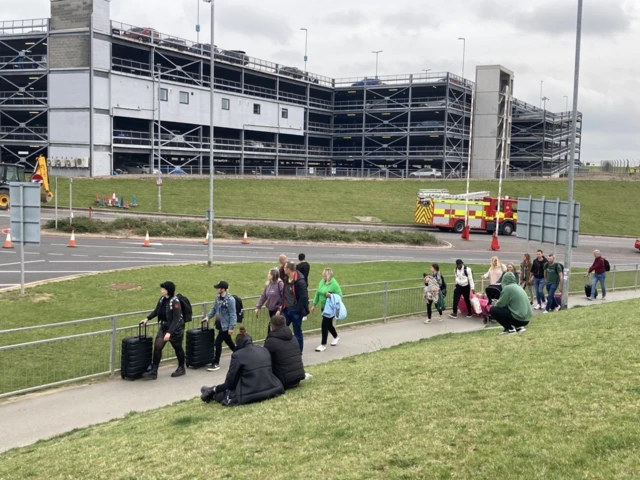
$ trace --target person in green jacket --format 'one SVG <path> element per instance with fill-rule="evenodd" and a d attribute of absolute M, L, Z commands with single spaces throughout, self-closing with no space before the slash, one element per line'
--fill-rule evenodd
<path fill-rule="evenodd" d="M 324 268 L 322 275 L 323 279 L 319 283 L 312 305 L 311 313 L 314 313 L 316 305 L 320 302 L 321 311 L 324 311 L 325 305 L 328 297 L 332 294 L 336 294 L 342 297 L 342 292 L 340 287 L 334 276 L 334 272 L 329 268 Z M 321 327 L 322 338 L 321 343 L 316 349 L 317 352 L 322 352 L 326 350 L 326 346 L 329 332 L 333 337 L 332 346 L 336 346 L 340 340 L 334 325 L 335 317 L 327 317 L 323 315 Z"/>
<path fill-rule="evenodd" d="M 490 308 L 490 316 L 503 326 L 504 330 L 501 335 L 525 332 L 532 315 L 532 311 L 530 303 L 526 293 L 523 289 L 518 286 L 515 275 L 511 272 L 504 273 L 502 281 L 502 291 L 500 297 L 496 303 Z"/>

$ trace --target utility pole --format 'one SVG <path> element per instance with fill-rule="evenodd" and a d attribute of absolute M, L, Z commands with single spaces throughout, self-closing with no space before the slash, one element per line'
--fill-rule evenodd
<path fill-rule="evenodd" d="M 462 72 L 461 76 L 463 80 L 464 79 L 465 67 L 466 46 L 466 38 L 462 37 L 460 37 L 457 39 L 463 42 L 463 49 L 462 68 Z"/>
<path fill-rule="evenodd" d="M 214 213 L 214 113 L 215 99 L 214 94 L 215 72 L 214 60 L 215 60 L 214 46 L 215 42 L 215 31 L 214 27 L 215 17 L 215 0 L 202 0 L 211 4 L 211 15 L 210 22 L 211 26 L 210 51 L 210 128 L 209 155 L 209 203 L 208 222 L 209 232 L 208 255 L 208 266 L 212 268 L 213 262 L 213 235 Z"/>
<path fill-rule="evenodd" d="M 307 72 L 308 51 L 308 29 L 306 28 L 301 28 L 300 30 L 305 32 L 305 44 L 304 63 L 304 71 Z"/>
<path fill-rule="evenodd" d="M 375 77 L 377 80 L 378 76 L 378 62 L 379 54 L 383 52 L 384 51 L 381 50 L 377 51 L 372 51 L 372 53 L 376 55 L 376 64 Z"/>

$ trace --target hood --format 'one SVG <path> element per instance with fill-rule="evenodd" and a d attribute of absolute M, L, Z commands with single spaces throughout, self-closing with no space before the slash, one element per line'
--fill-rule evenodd
<path fill-rule="evenodd" d="M 505 286 L 512 284 L 517 284 L 515 275 L 511 272 L 506 272 L 503 276 L 501 284 Z"/>
<path fill-rule="evenodd" d="M 276 338 L 287 341 L 291 340 L 293 338 L 293 334 L 291 330 L 288 326 L 284 325 L 270 332 L 268 336 L 271 337 Z"/>
<path fill-rule="evenodd" d="M 253 344 L 251 336 L 249 335 L 238 334 L 236 337 L 236 350 L 238 350 Z"/>

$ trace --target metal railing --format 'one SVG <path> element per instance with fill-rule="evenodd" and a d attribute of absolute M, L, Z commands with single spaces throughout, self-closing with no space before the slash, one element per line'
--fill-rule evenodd
<path fill-rule="evenodd" d="M 39 34 L 46 33 L 49 29 L 49 18 L 41 18 L 39 19 L 12 20 L 0 21 L 0 35 L 10 35 Z"/>

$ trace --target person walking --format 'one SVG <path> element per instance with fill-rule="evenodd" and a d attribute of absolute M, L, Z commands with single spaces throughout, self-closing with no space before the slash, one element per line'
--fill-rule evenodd
<path fill-rule="evenodd" d="M 284 292 L 284 283 L 280 278 L 278 268 L 273 268 L 269 270 L 267 277 L 267 282 L 263 292 L 259 299 L 255 309 L 255 315 L 258 316 L 260 309 L 264 306 L 267 308 L 270 320 L 282 307 Z M 270 331 L 268 326 L 268 333 Z"/>
<path fill-rule="evenodd" d="M 554 255 L 549 255 L 547 263 L 545 265 L 545 280 L 547 288 L 547 304 L 544 313 L 548 313 L 552 310 L 557 311 L 561 310 L 561 305 L 558 304 L 555 299 L 555 294 L 557 290 L 561 292 L 563 279 L 563 269 L 561 265 L 556 262 Z"/>
<path fill-rule="evenodd" d="M 235 351 L 235 345 L 233 341 L 232 336 L 237 321 L 236 302 L 234 297 L 228 293 L 229 286 L 226 281 L 219 281 L 214 287 L 217 291 L 218 295 L 211 309 L 208 314 L 204 316 L 202 322 L 209 322 L 210 319 L 215 318 L 215 325 L 218 332 L 215 342 L 214 357 L 213 364 L 206 370 L 211 371 L 216 371 L 220 369 L 220 361 L 223 341 L 227 345 L 232 352 Z"/>
<path fill-rule="evenodd" d="M 324 312 L 327 299 L 332 293 L 342 297 L 342 292 L 338 283 L 334 277 L 334 273 L 332 269 L 327 267 L 322 271 L 322 279 L 319 284 L 312 304 L 311 313 L 315 313 L 315 308 L 320 302 L 321 311 Z M 325 351 L 329 332 L 333 337 L 331 346 L 336 346 L 339 341 L 339 337 L 335 328 L 335 316 L 327 316 L 323 313 L 321 328 L 321 343 L 316 349 L 317 353 Z"/>
<path fill-rule="evenodd" d="M 513 263 L 510 263 L 506 264 L 506 270 L 501 276 L 498 283 L 501 287 L 502 286 L 502 282 L 505 274 L 509 272 L 513 273 L 516 279 L 517 285 L 519 282 L 519 274 L 516 269 L 515 265 Z"/>
<path fill-rule="evenodd" d="M 288 261 L 285 266 L 285 274 L 287 278 L 285 282 L 283 303 L 282 310 L 275 314 L 285 316 L 287 326 L 293 325 L 293 332 L 299 344 L 301 353 L 303 350 L 304 342 L 302 328 L 302 322 L 309 313 L 309 307 L 308 290 L 302 274 L 296 271 L 296 266 L 294 262 Z"/>
<path fill-rule="evenodd" d="M 279 257 L 279 274 L 280 278 L 284 283 L 287 280 L 285 270 L 285 266 L 288 261 L 286 254 L 281 254 Z"/>
<path fill-rule="evenodd" d="M 310 265 L 306 260 L 306 256 L 304 253 L 300 253 L 298 256 L 299 261 L 296 267 L 297 271 L 302 273 L 307 287 L 309 283 Z"/>
<path fill-rule="evenodd" d="M 524 332 L 532 316 L 532 310 L 526 293 L 518 286 L 515 275 L 510 271 L 504 274 L 502 285 L 503 287 L 501 295 L 493 307 L 491 307 L 489 312 L 492 318 L 502 325 L 504 329 L 501 335 Z"/>
<path fill-rule="evenodd" d="M 162 356 L 162 351 L 166 343 L 171 343 L 178 360 L 178 367 L 170 376 L 176 378 L 185 374 L 185 353 L 182 346 L 184 333 L 184 321 L 179 299 L 175 295 L 176 286 L 171 280 L 160 284 L 161 290 L 161 296 L 153 312 L 141 321 L 139 325 L 146 325 L 149 320 L 157 317 L 159 324 L 158 332 L 154 343 L 154 347 L 152 364 L 147 372 L 143 373 L 143 378 L 157 380 L 158 369 Z"/>
<path fill-rule="evenodd" d="M 489 284 L 485 290 L 486 297 L 488 301 L 488 305 L 491 305 L 492 301 L 499 298 L 501 290 L 500 283 L 500 279 L 506 270 L 506 266 L 502 264 L 497 256 L 491 257 L 491 265 L 487 273 L 483 275 L 483 279 L 489 279 Z"/>
<path fill-rule="evenodd" d="M 536 305 L 534 306 L 534 310 L 539 310 L 545 308 L 546 306 L 544 291 L 545 283 L 545 266 L 547 262 L 542 250 L 537 251 L 536 259 L 533 260 L 531 269 L 530 282 L 534 285 L 534 289 L 536 293 Z"/>
<path fill-rule="evenodd" d="M 439 314 L 439 322 L 443 320 L 444 299 L 446 295 L 446 283 L 440 272 L 439 264 L 434 263 L 431 267 L 429 275 L 423 274 L 425 286 L 424 293 L 424 298 L 426 302 L 427 314 L 427 319 L 423 322 L 427 324 L 431 323 L 432 315 L 432 307 L 434 303 Z"/>
<path fill-rule="evenodd" d="M 594 300 L 595 298 L 597 283 L 600 282 L 602 295 L 600 299 L 604 300 L 606 296 L 606 270 L 605 259 L 601 256 L 601 252 L 598 250 L 593 251 L 594 258 L 594 262 L 585 275 L 587 278 L 593 271 L 594 273 L 590 297 L 586 298 L 590 301 Z"/>
<path fill-rule="evenodd" d="M 461 259 L 456 259 L 455 280 L 455 285 L 452 312 L 449 317 L 454 319 L 457 318 L 458 304 L 461 297 L 464 298 L 467 310 L 467 318 L 472 318 L 473 314 L 470 298 L 471 294 L 475 294 L 475 288 L 472 271 L 464 263 Z"/>
<path fill-rule="evenodd" d="M 530 303 L 533 304 L 534 295 L 533 290 L 533 285 L 531 279 L 531 275 L 532 265 L 531 258 L 530 254 L 526 253 L 523 256 L 522 261 L 520 265 L 520 285 L 527 294 L 530 299 Z"/>

